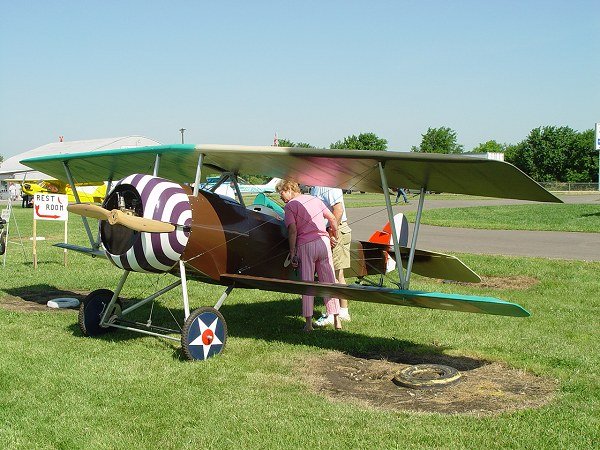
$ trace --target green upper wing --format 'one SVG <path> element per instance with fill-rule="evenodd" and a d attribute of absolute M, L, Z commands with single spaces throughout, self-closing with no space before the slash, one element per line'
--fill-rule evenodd
<path fill-rule="evenodd" d="M 389 186 L 416 189 L 423 187 L 430 191 L 549 202 L 562 202 L 510 163 L 457 155 L 355 150 L 342 150 L 220 145 L 182 145 L 144 147 L 97 151 L 74 154 L 47 156 L 23 160 L 21 163 L 62 180 L 66 179 L 63 163 L 67 163 L 76 182 L 114 180 L 119 179 L 132 173 L 151 173 L 157 156 L 160 155 L 159 176 L 179 182 L 190 182 L 194 180 L 199 155 L 203 154 L 203 175 L 219 170 L 292 179 L 302 184 L 328 186 L 371 192 L 382 192 L 382 186 L 378 163 L 383 164 Z"/>

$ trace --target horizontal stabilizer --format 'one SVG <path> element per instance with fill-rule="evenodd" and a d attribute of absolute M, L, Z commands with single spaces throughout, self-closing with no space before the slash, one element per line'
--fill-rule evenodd
<path fill-rule="evenodd" d="M 458 258 L 454 256 L 436 252 L 416 249 L 413 262 L 412 272 L 425 277 L 447 280 L 476 283 L 481 281 L 480 277 L 467 266 Z M 392 246 L 364 241 L 352 241 L 351 246 L 351 267 L 344 271 L 345 276 L 349 277 L 384 274 L 394 269 L 394 265 L 389 266 L 388 259 L 395 265 L 395 255 Z M 410 250 L 406 247 L 400 247 L 403 265 L 406 269 Z"/>
<path fill-rule="evenodd" d="M 344 298 L 350 300 L 434 309 L 498 315 L 517 317 L 527 317 L 531 314 L 518 304 L 506 302 L 497 298 L 441 293 L 434 293 L 357 285 L 347 285 L 311 282 L 298 281 L 267 278 L 236 274 L 223 274 L 220 280 L 232 282 L 236 287 L 251 288 L 272 291 L 328 297 Z"/>
<path fill-rule="evenodd" d="M 58 243 L 53 246 L 82 253 L 94 257 L 99 257 L 106 258 L 106 255 L 104 251 L 97 249 L 90 248 L 66 243 Z"/>
<path fill-rule="evenodd" d="M 465 282 L 477 283 L 481 282 L 481 278 L 458 258 L 454 256 L 431 251 L 416 249 L 412 268 L 412 272 L 425 277 Z M 401 249 L 403 267 L 406 268 L 408 258 Z M 390 256 L 393 258 L 394 254 L 390 252 Z M 404 249 L 408 253 L 409 249 Z"/>

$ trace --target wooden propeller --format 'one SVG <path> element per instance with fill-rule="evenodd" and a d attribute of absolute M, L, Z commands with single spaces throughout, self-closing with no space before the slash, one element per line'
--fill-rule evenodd
<path fill-rule="evenodd" d="M 110 215 L 110 211 L 106 209 L 94 204 L 84 203 L 79 203 L 75 204 L 70 204 L 66 207 L 68 211 L 81 216 L 101 220 L 109 220 Z"/>
<path fill-rule="evenodd" d="M 131 215 L 117 209 L 111 211 L 94 204 L 81 203 L 68 205 L 67 211 L 86 217 L 102 220 L 106 220 L 112 225 L 121 225 L 136 231 L 162 233 L 174 231 L 177 228 L 172 224 L 156 220 Z"/>

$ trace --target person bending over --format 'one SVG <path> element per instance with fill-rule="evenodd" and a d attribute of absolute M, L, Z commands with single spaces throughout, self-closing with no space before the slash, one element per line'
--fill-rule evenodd
<path fill-rule="evenodd" d="M 314 281 L 315 269 L 321 283 L 335 283 L 331 247 L 336 245 L 338 231 L 337 222 L 334 216 L 324 203 L 319 199 L 310 195 L 301 194 L 298 183 L 287 180 L 281 180 L 275 187 L 285 204 L 284 213 L 284 220 L 288 231 L 289 247 L 292 264 L 300 267 L 300 275 L 303 281 Z M 309 332 L 313 330 L 312 318 L 314 311 L 314 296 L 302 295 L 302 314 L 306 321 L 304 331 Z M 335 329 L 342 329 L 341 322 L 339 317 L 340 307 L 338 298 L 324 298 L 327 313 L 333 315 Z M 325 227 L 324 217 L 329 223 L 329 232 Z"/>

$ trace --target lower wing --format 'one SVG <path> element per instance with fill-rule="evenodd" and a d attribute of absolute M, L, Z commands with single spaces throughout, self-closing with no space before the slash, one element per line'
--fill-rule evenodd
<path fill-rule="evenodd" d="M 527 317 L 531 314 L 519 305 L 491 297 L 486 297 L 441 293 L 433 293 L 409 290 L 404 290 L 358 285 L 346 285 L 299 281 L 276 279 L 234 274 L 224 274 L 220 277 L 222 282 L 229 282 L 237 287 L 250 288 L 272 291 L 328 297 L 344 298 L 350 300 L 389 304 L 425 308 L 499 315 L 517 317 Z"/>

